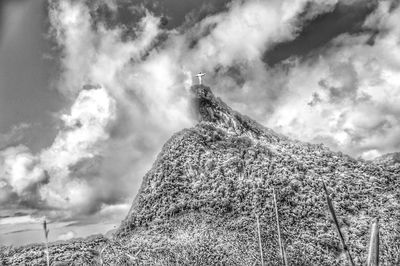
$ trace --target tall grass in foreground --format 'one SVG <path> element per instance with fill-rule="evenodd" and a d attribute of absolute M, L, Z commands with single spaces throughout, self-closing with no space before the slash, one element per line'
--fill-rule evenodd
<path fill-rule="evenodd" d="M 371 229 L 371 234 L 369 247 L 367 261 L 367 266 L 378 266 L 379 264 L 379 230 L 378 221 L 379 220 L 375 219 L 372 224 Z"/>
<path fill-rule="evenodd" d="M 275 212 L 277 227 L 278 237 L 280 249 L 280 252 L 282 260 L 283 265 L 288 266 L 288 264 L 286 254 L 281 235 L 280 227 L 278 210 L 276 196 L 275 190 L 273 187 L 273 198 L 274 202 Z"/>
<path fill-rule="evenodd" d="M 51 265 L 50 264 L 49 254 L 48 239 L 49 229 L 47 227 L 47 221 L 45 220 L 44 219 L 43 226 L 45 236 L 46 254 L 46 258 L 47 266 Z"/>
<path fill-rule="evenodd" d="M 261 265 L 264 266 L 263 251 L 262 249 L 261 236 L 260 228 L 259 217 L 260 216 L 256 215 L 257 227 L 258 234 L 258 238 L 260 253 L 261 261 Z"/>
<path fill-rule="evenodd" d="M 335 225 L 337 230 L 338 235 L 343 247 L 343 249 L 345 252 L 350 265 L 353 266 L 355 265 L 349 249 L 345 242 L 344 238 L 339 225 L 335 211 L 333 205 L 332 201 L 328 193 L 326 186 L 324 182 L 322 182 L 323 184 L 323 188 L 325 192 L 326 196 L 327 203 L 329 212 L 330 212 Z"/>

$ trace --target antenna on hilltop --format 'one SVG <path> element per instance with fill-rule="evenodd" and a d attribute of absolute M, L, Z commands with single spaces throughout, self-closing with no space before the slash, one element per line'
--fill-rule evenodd
<path fill-rule="evenodd" d="M 206 75 L 206 73 L 203 73 L 202 72 L 198 73 L 197 75 L 194 75 L 198 78 L 199 82 L 199 85 L 202 85 L 202 77 Z"/>

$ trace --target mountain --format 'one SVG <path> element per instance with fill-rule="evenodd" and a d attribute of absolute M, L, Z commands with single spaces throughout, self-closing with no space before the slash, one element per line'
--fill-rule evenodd
<path fill-rule="evenodd" d="M 149 172 L 144 176 L 142 185 L 127 216 L 111 239 L 98 240 L 98 256 L 88 254 L 87 257 L 111 265 L 261 265 L 257 226 L 256 222 L 258 216 L 263 254 L 265 265 L 281 265 L 272 190 L 276 191 L 281 230 L 289 265 L 346 265 L 347 261 L 328 211 L 322 181 L 326 184 L 334 205 L 342 231 L 357 265 L 365 263 L 371 223 L 374 218 L 379 218 L 381 244 L 380 255 L 381 265 L 400 265 L 400 164 L 389 165 L 354 159 L 344 154 L 331 151 L 322 144 L 316 145 L 293 140 L 264 127 L 251 119 L 233 110 L 213 94 L 210 88 L 202 85 L 192 86 L 193 103 L 199 122 L 193 127 L 174 134 L 165 144 Z"/>
<path fill-rule="evenodd" d="M 199 123 L 194 127 L 175 134 L 164 146 L 152 168 L 145 176 L 140 190 L 127 217 L 122 224 L 116 236 L 133 252 L 139 252 L 146 242 L 147 249 L 138 254 L 150 257 L 148 264 L 188 264 L 209 265 L 213 264 L 252 265 L 258 262 L 259 255 L 255 217 L 259 215 L 264 256 L 268 264 L 279 264 L 279 253 L 272 197 L 272 187 L 277 191 L 280 220 L 290 265 L 339 265 L 345 263 L 345 258 L 328 211 L 322 185 L 323 180 L 329 188 L 342 228 L 356 262 L 360 265 L 365 260 L 371 220 L 376 217 L 380 218 L 381 234 L 381 263 L 400 264 L 400 247 L 400 167 L 388 167 L 354 159 L 341 153 L 333 152 L 323 145 L 314 145 L 293 140 L 281 135 L 234 111 L 212 93 L 209 87 L 198 85 L 191 88 L 194 95 L 193 104 L 198 113 Z"/>

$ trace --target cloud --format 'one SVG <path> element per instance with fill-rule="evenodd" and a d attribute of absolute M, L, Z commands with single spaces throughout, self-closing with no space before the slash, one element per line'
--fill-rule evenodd
<path fill-rule="evenodd" d="M 0 132 L 0 150 L 5 148 L 5 147 L 14 145 L 18 143 L 22 140 L 27 129 L 28 129 L 32 126 L 31 125 L 26 123 L 22 123 L 12 127 L 8 132 L 1 134 Z"/>
<path fill-rule="evenodd" d="M 10 225 L 23 224 L 32 223 L 36 223 L 40 222 L 40 219 L 34 218 L 33 217 L 28 215 L 23 215 L 25 216 L 8 217 L 0 219 L 0 225 Z"/>
<path fill-rule="evenodd" d="M 399 110 L 400 94 L 398 73 L 400 69 L 400 47 L 398 43 L 400 8 L 391 9 L 391 1 L 382 1 L 371 15 L 367 17 L 363 27 L 366 31 L 358 35 L 343 34 L 331 42 L 329 46 L 316 56 L 302 61 L 294 61 L 287 75 L 287 94 L 281 96 L 280 105 L 274 112 L 268 123 L 271 127 L 279 128 L 282 132 L 302 140 L 317 142 L 322 140 L 336 150 L 341 150 L 354 156 L 362 156 L 366 159 L 385 153 L 400 149 L 400 143 L 397 137 L 400 131 Z"/>
<path fill-rule="evenodd" d="M 68 232 L 61 234 L 57 237 L 57 240 L 63 240 L 61 241 L 69 240 L 75 237 L 77 235 L 72 231 L 68 231 Z"/>
<path fill-rule="evenodd" d="M 4 201 L 9 201 L 16 196 L 22 205 L 31 205 L 37 208 L 51 208 L 69 215 L 91 212 L 95 209 L 100 208 L 102 202 L 96 192 L 96 178 L 101 178 L 96 171 L 89 180 L 88 170 L 79 165 L 88 161 L 92 161 L 96 158 L 101 158 L 103 150 L 109 137 L 109 133 L 116 118 L 116 107 L 115 100 L 107 93 L 105 89 L 100 87 L 82 90 L 71 107 L 70 113 L 60 116 L 65 125 L 59 132 L 51 146 L 37 154 L 32 154 L 27 147 L 21 145 L 16 147 L 10 147 L 0 152 L 0 164 L 1 188 L 5 193 Z M 79 173 L 75 168 L 82 168 Z"/>
<path fill-rule="evenodd" d="M 0 197 L 1 203 L 6 203 L 17 196 L 19 202 L 37 207 L 40 201 L 38 196 L 38 192 L 41 186 L 47 183 L 49 178 L 45 170 L 41 166 L 39 160 L 33 155 L 32 155 L 27 147 L 21 145 L 14 147 L 10 147 L 4 150 L 0 151 L 0 191 L 2 192 L 2 196 Z"/>
<path fill-rule="evenodd" d="M 108 131 L 111 127 L 112 122 L 116 119 L 116 104 L 114 99 L 112 99 L 104 88 L 93 88 L 95 89 L 82 90 L 71 107 L 70 114 L 65 114 L 60 117 L 64 123 L 64 127 L 56 137 L 51 147 L 41 154 L 41 160 L 47 169 L 58 168 L 65 168 L 76 163 L 83 158 L 93 158 L 97 153 L 99 143 L 106 141 L 109 137 Z"/>
<path fill-rule="evenodd" d="M 315 18 L 322 14 L 327 13 L 328 13 L 334 10 L 335 6 L 339 3 L 339 0 L 329 0 L 331 1 L 325 0 L 327 1 L 312 2 L 312 1 L 308 3 L 307 4 L 305 11 L 302 15 L 303 19 L 306 21 L 310 21 Z M 349 2 L 348 0 L 347 3 Z"/>
<path fill-rule="evenodd" d="M 60 58 L 62 69 L 62 74 L 57 87 L 62 93 L 76 95 L 85 84 L 101 84 L 105 85 L 115 82 L 115 76 L 128 64 L 132 61 L 139 60 L 147 51 L 151 46 L 159 33 L 158 25 L 159 19 L 148 14 L 141 20 L 136 31 L 138 35 L 137 38 L 129 39 L 125 42 L 122 40 L 123 28 L 108 28 L 106 24 L 99 22 L 96 28 L 92 27 L 96 20 L 92 19 L 89 7 L 83 2 L 63 0 L 64 1 L 51 1 L 49 14 L 52 27 L 53 36 L 62 49 Z"/>
<path fill-rule="evenodd" d="M 71 108 L 70 114 L 63 115 L 61 118 L 64 123 L 64 128 L 59 132 L 51 146 L 40 154 L 40 160 L 42 165 L 48 172 L 51 177 L 49 184 L 41 189 L 41 195 L 51 206 L 63 209 L 76 209 L 76 213 L 85 212 L 90 212 L 101 203 L 94 200 L 97 196 L 97 194 L 91 183 L 100 178 L 95 171 L 91 178 L 85 178 L 84 174 L 89 170 L 83 169 L 80 173 L 73 170 L 81 164 L 101 157 L 103 149 L 109 137 L 109 132 L 116 117 L 116 105 L 115 101 L 107 92 L 104 88 L 93 88 L 81 91 Z"/>

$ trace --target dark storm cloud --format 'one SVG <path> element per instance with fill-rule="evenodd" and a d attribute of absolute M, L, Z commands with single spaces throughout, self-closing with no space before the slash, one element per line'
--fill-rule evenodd
<path fill-rule="evenodd" d="M 361 27 L 365 19 L 370 13 L 374 11 L 377 5 L 377 0 L 368 1 L 342 1 L 337 3 L 332 11 L 327 13 L 321 14 L 306 24 L 301 30 L 297 38 L 290 41 L 277 44 L 276 46 L 266 52 L 264 59 L 267 64 L 271 66 L 292 56 L 296 56 L 300 57 L 308 55 L 310 53 L 318 54 L 318 49 L 323 49 L 324 45 L 328 44 L 333 39 L 343 33 L 356 33 L 365 30 Z M 302 15 L 307 14 L 306 9 Z"/>
<path fill-rule="evenodd" d="M 136 1 L 90 1 L 88 2 L 91 7 L 91 13 L 94 20 L 94 27 L 99 23 L 105 23 L 109 28 L 123 27 L 125 35 L 125 37 L 135 37 L 138 22 L 145 16 L 148 11 L 161 18 L 160 27 L 167 29 L 174 29 L 179 28 L 182 30 L 189 28 L 207 16 L 223 11 L 227 9 L 227 5 L 232 0 L 187 0 L 183 1 L 179 0 L 140 0 Z"/>

